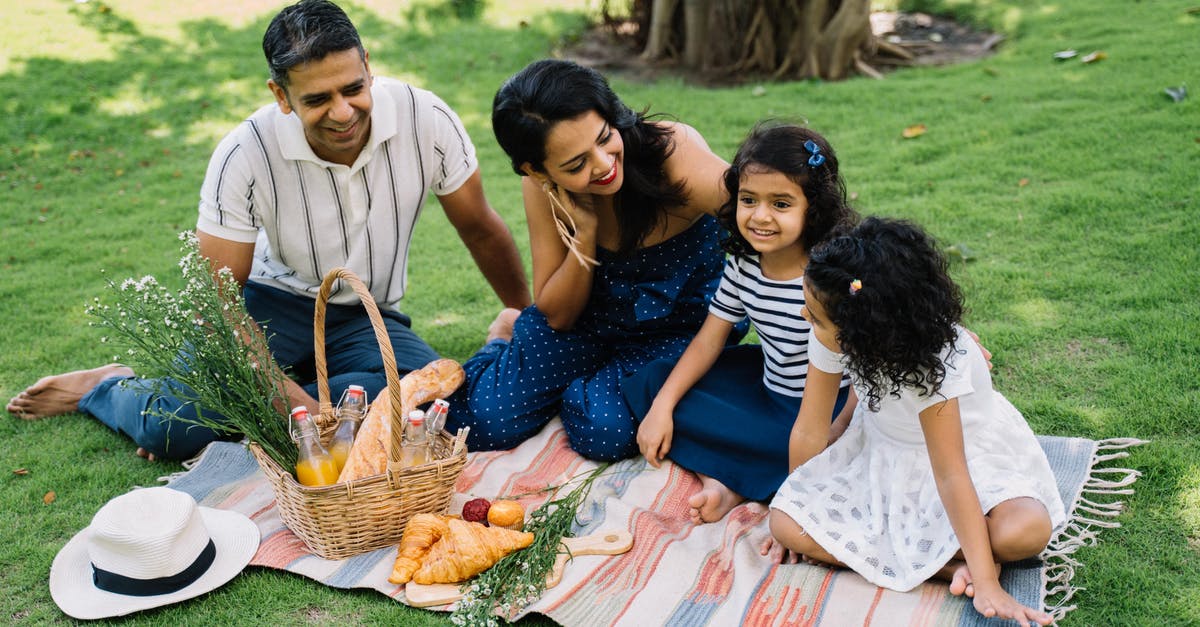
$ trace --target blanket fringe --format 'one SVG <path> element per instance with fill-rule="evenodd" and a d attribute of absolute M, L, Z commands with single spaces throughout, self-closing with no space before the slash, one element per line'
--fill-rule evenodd
<path fill-rule="evenodd" d="M 1147 441 L 1134 438 L 1115 438 L 1099 441 L 1093 454 L 1089 474 L 1069 513 L 1069 523 L 1055 535 L 1040 556 L 1045 564 L 1042 583 L 1045 609 L 1056 621 L 1060 621 L 1071 611 L 1077 609 L 1077 605 L 1068 603 L 1081 588 L 1071 583 L 1076 570 L 1081 564 L 1073 555 L 1080 547 L 1096 545 L 1101 530 L 1121 527 L 1115 519 L 1124 509 L 1124 501 L 1101 501 L 1096 499 L 1134 493 L 1131 487 L 1141 475 L 1139 471 L 1129 468 L 1097 468 L 1097 465 L 1128 457 L 1130 447 L 1146 444 Z"/>

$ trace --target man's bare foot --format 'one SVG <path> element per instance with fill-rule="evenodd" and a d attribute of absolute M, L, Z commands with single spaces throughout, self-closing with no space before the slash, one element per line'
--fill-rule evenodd
<path fill-rule="evenodd" d="M 703 489 L 689 497 L 690 515 L 692 522 L 697 525 L 720 520 L 723 516 L 746 499 L 730 489 L 722 483 L 714 478 L 699 474 Z"/>
<path fill-rule="evenodd" d="M 44 377 L 10 400 L 6 408 L 8 412 L 22 419 L 33 420 L 78 411 L 78 402 L 99 383 L 109 378 L 134 376 L 134 372 L 131 368 L 118 364 L 110 364 L 88 370 L 80 370 L 62 374 Z"/>
<path fill-rule="evenodd" d="M 510 308 L 506 308 L 501 311 L 496 318 L 489 326 L 486 342 L 490 342 L 497 339 L 511 340 L 516 319 L 521 313 L 520 309 Z"/>
<path fill-rule="evenodd" d="M 157 457 L 152 453 L 141 447 L 140 447 L 135 451 L 138 456 L 148 460 L 148 461 L 153 462 L 157 460 Z"/>

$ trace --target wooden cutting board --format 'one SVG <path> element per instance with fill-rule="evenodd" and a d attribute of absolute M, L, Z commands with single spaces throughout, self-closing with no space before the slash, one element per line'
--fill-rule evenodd
<path fill-rule="evenodd" d="M 561 581 L 565 565 L 572 556 L 583 555 L 615 555 L 625 553 L 633 546 L 633 536 L 628 530 L 618 530 L 598 533 L 580 537 L 564 538 L 561 544 L 562 548 L 546 580 L 546 587 L 551 588 Z M 443 605 L 455 602 L 463 596 L 459 584 L 419 584 L 410 581 L 405 588 L 406 597 L 409 605 L 415 607 L 427 607 Z"/>

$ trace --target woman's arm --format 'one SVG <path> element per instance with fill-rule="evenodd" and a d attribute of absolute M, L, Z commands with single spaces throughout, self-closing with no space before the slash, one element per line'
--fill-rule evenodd
<path fill-rule="evenodd" d="M 803 400 L 789 438 L 789 473 L 794 470 L 825 449 L 830 441 L 831 427 L 830 421 L 840 390 L 841 372 L 831 373 L 815 368 L 810 360 L 806 377 Z"/>
<path fill-rule="evenodd" d="M 961 551 L 974 587 L 974 607 L 985 617 L 1015 618 L 1022 624 L 1047 616 L 1023 606 L 1001 587 L 986 521 L 967 464 L 961 419 L 957 397 L 928 407 L 920 413 L 920 420 L 937 489 L 948 517 L 961 546 Z"/>
<path fill-rule="evenodd" d="M 678 402 L 712 366 L 720 355 L 733 328 L 733 324 L 710 313 L 700 329 L 674 367 L 655 398 L 647 414 L 638 429 L 637 440 L 640 450 L 649 463 L 657 468 L 670 449 L 673 426 L 673 411 Z"/>
<path fill-rule="evenodd" d="M 558 234 L 553 209 L 547 194 L 532 177 L 524 177 L 521 182 L 529 234 L 533 271 L 533 287 L 534 301 L 552 328 L 562 331 L 571 329 L 586 305 L 592 288 L 593 272 L 591 266 L 584 266 L 567 248 Z M 575 237 L 579 240 L 581 253 L 594 259 L 596 253 L 596 214 L 588 209 L 575 206 L 572 200 L 561 193 L 560 198 L 568 209 L 573 210 L 572 217 L 575 224 Z"/>

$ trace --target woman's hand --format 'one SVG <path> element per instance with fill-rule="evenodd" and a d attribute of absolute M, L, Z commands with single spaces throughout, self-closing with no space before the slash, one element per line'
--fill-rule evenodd
<path fill-rule="evenodd" d="M 671 411 L 658 408 L 657 404 L 653 405 L 638 429 L 637 436 L 637 442 L 641 453 L 652 466 L 656 468 L 660 467 L 661 461 L 670 450 L 673 431 L 673 416 Z"/>
<path fill-rule="evenodd" d="M 554 197 L 551 204 L 555 219 L 565 226 L 574 237 L 580 238 L 581 234 L 588 235 L 589 239 L 593 239 L 598 223 L 598 218 L 594 204 L 594 198 L 589 194 L 577 195 L 562 189 L 553 183 L 547 182 L 545 188 L 548 194 Z"/>

